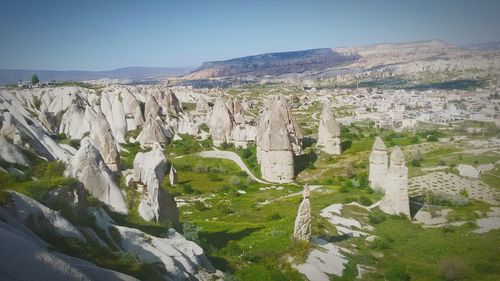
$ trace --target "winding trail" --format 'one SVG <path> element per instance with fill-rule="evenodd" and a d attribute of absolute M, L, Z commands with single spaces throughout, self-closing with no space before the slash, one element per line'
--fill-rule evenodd
<path fill-rule="evenodd" d="M 215 149 L 216 150 L 208 151 L 203 151 L 198 153 L 199 156 L 206 158 L 214 158 L 225 159 L 230 160 L 237 164 L 241 169 L 247 173 L 247 175 L 255 181 L 260 183 L 267 184 L 271 184 L 271 183 L 260 179 L 255 176 L 242 160 L 240 156 L 237 154 L 233 152 L 229 151 L 223 151 Z"/>
<path fill-rule="evenodd" d="M 302 195 L 303 191 L 300 191 L 293 193 L 283 196 L 262 202 L 257 203 L 257 204 L 262 205 L 267 205 L 278 200 L 295 196 Z M 321 185 L 309 185 L 309 188 L 310 192 L 311 192 L 323 186 Z"/>

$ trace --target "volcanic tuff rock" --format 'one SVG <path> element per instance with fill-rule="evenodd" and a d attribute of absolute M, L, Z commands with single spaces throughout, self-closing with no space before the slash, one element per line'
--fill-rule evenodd
<path fill-rule="evenodd" d="M 145 110 L 144 114 L 146 118 L 146 122 L 148 118 L 155 118 L 160 115 L 161 109 L 157 101 L 153 95 L 149 95 L 146 100 L 145 105 Z"/>
<path fill-rule="evenodd" d="M 40 280 L 50 280 L 61 281 L 65 280 L 76 281 L 105 280 L 116 281 L 120 280 L 127 281 L 137 281 L 137 279 L 121 273 L 99 267 L 91 263 L 81 259 L 64 255 L 49 248 L 48 244 L 37 236 L 38 233 L 50 234 L 59 237 L 70 237 L 82 241 L 86 241 L 78 229 L 57 212 L 46 207 L 33 199 L 13 191 L 8 191 L 10 199 L 10 204 L 4 207 L 0 206 L 0 247 L 3 251 L 0 251 L 0 272 L 2 272 L 2 280 L 15 280 L 19 281 Z"/>
<path fill-rule="evenodd" d="M 306 184 L 303 190 L 303 200 L 299 206 L 294 228 L 294 238 L 307 241 L 311 238 L 311 225 L 312 219 L 310 201 L 309 197 L 310 193 L 308 185 Z"/>
<path fill-rule="evenodd" d="M 104 161 L 107 165 L 112 171 L 118 171 L 120 163 L 120 158 L 117 147 L 116 142 L 111 132 L 111 129 L 104 115 L 97 106 L 94 111 L 94 109 L 88 107 L 85 113 L 86 118 L 90 123 L 92 127 L 90 135 L 90 139 L 92 143 L 99 151 Z"/>
<path fill-rule="evenodd" d="M 172 186 L 176 185 L 178 180 L 177 176 L 177 172 L 174 166 L 172 165 L 170 166 L 169 179 L 170 185 Z"/>
<path fill-rule="evenodd" d="M 170 132 L 163 126 L 163 122 L 161 120 L 159 116 L 155 117 L 152 115 L 148 115 L 148 118 L 147 118 L 143 128 L 136 140 L 141 144 L 141 147 L 152 147 L 154 143 L 166 144 L 167 138 L 171 138 L 172 136 Z"/>
<path fill-rule="evenodd" d="M 81 139 L 90 129 L 90 123 L 86 120 L 85 115 L 85 102 L 75 99 L 71 104 L 66 111 L 62 116 L 59 128 L 59 133 L 64 133 L 68 137 L 72 139 Z"/>
<path fill-rule="evenodd" d="M 387 149 L 384 143 L 381 138 L 377 136 L 373 145 L 369 160 L 370 164 L 369 173 L 369 181 L 372 189 L 376 191 L 384 191 L 384 182 L 387 174 L 388 168 L 388 160 Z"/>
<path fill-rule="evenodd" d="M 118 143 L 125 143 L 125 135 L 127 131 L 127 123 L 125 119 L 125 113 L 121 99 L 117 93 L 113 92 L 103 91 L 101 95 L 101 110 L 104 114 L 111 128 L 113 135 Z"/>
<path fill-rule="evenodd" d="M 227 107 L 222 97 L 218 97 L 216 100 L 213 108 L 209 115 L 207 124 L 210 129 L 210 132 L 212 136 L 213 142 L 215 146 L 219 146 L 225 143 L 231 142 L 232 138 L 232 131 L 235 124 L 234 118 L 230 111 Z"/>
<path fill-rule="evenodd" d="M 257 134 L 257 158 L 261 165 L 261 169 L 262 177 L 266 180 L 274 182 L 289 182 L 293 180 L 294 174 L 294 165 L 292 145 L 287 127 L 287 121 L 282 113 L 283 109 L 278 107 L 271 106 L 261 114 L 261 118 Z M 284 103 L 275 103 L 278 105 L 284 106 Z"/>
<path fill-rule="evenodd" d="M 111 173 L 98 150 L 92 145 L 88 137 L 81 140 L 80 148 L 70 162 L 66 171 L 66 175 L 77 178 L 83 183 L 85 187 L 94 197 L 110 206 L 114 211 L 124 213 L 128 212 L 125 201 L 125 197 L 121 190 L 112 178 Z"/>
<path fill-rule="evenodd" d="M 209 111 L 210 109 L 210 107 L 207 101 L 202 97 L 200 97 L 197 102 L 195 111 L 200 113 Z"/>
<path fill-rule="evenodd" d="M 22 165 L 28 165 L 29 163 L 28 159 L 27 159 L 23 153 L 20 148 L 6 140 L 4 136 L 0 134 L 0 160 L 3 160 L 8 162 L 17 164 Z"/>
<path fill-rule="evenodd" d="M 159 222 L 168 219 L 175 224 L 179 222 L 179 213 L 175 202 L 172 196 L 166 190 L 161 187 L 161 184 L 167 168 L 167 161 L 160 146 L 157 142 L 151 151 L 144 153 L 139 151 L 134 160 L 134 181 L 144 185 L 144 188 L 139 207 L 139 213 L 144 219 L 149 221 L 153 220 Z"/>
<path fill-rule="evenodd" d="M 317 144 L 321 150 L 329 154 L 340 154 L 341 152 L 340 125 L 337 122 L 329 104 L 324 106 L 321 113 L 318 131 L 318 140 Z"/>
<path fill-rule="evenodd" d="M 380 209 L 385 212 L 391 214 L 404 214 L 410 219 L 410 209 L 408 191 L 408 170 L 405 164 L 404 155 L 400 148 L 396 146 L 392 152 L 390 158 L 390 163 L 384 188 L 385 194 L 380 204 Z"/>

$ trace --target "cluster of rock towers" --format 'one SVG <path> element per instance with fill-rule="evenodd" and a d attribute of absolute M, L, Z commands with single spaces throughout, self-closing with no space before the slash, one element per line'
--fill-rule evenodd
<path fill-rule="evenodd" d="M 383 192 L 384 196 L 379 206 L 382 211 L 391 214 L 400 214 L 402 213 L 410 217 L 410 209 L 408 193 L 408 169 L 407 169 L 403 153 L 400 148 L 396 146 L 393 150 L 390 156 L 390 162 L 389 159 L 387 149 L 381 138 L 377 137 L 375 140 L 370 157 L 369 181 L 372 188 L 377 191 Z"/>
<path fill-rule="evenodd" d="M 276 98 L 268 100 L 261 113 L 261 117 L 259 122 L 256 140 L 257 148 L 257 159 L 261 166 L 261 174 L 264 179 L 273 182 L 285 183 L 293 181 L 294 173 L 294 155 L 301 153 L 303 135 L 291 112 L 291 107 L 288 102 L 284 97 L 280 96 Z"/>

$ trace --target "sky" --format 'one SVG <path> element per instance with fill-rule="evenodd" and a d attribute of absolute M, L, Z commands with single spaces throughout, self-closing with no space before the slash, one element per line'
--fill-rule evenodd
<path fill-rule="evenodd" d="M 456 44 L 500 41 L 500 0 L 441 0 L 395 1 L 353 0 L 347 1 L 305 0 L 267 1 L 255 0 L 239 1 L 205 0 L 201 1 L 145 0 L 3 0 L 0 4 L 0 69 L 96 70 L 107 70 L 130 66 L 147 66 L 166 67 L 197 66 L 206 61 L 213 61 L 263 53 L 329 47 L 345 47 L 381 43 L 439 39 Z"/>

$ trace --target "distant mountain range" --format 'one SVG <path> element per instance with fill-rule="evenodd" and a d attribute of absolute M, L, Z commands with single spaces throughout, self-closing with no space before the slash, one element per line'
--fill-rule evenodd
<path fill-rule="evenodd" d="M 41 70 L 12 70 L 0 69 L 0 83 L 14 83 L 20 80 L 29 80 L 35 72 L 43 82 L 52 80 L 61 81 L 78 81 L 108 78 L 113 79 L 126 79 L 132 82 L 156 81 L 170 77 L 177 76 L 181 78 L 179 83 L 186 83 L 190 85 L 205 85 L 205 83 L 224 83 L 224 78 L 236 81 L 259 79 L 268 77 L 281 78 L 296 77 L 300 76 L 304 78 L 331 77 L 344 73 L 364 71 L 384 67 L 402 65 L 410 63 L 443 60 L 448 61 L 471 56 L 479 57 L 500 50 L 500 42 L 481 43 L 458 46 L 439 40 L 427 40 L 414 42 L 390 43 L 338 48 L 327 48 L 271 53 L 249 56 L 220 61 L 205 62 L 199 68 L 191 67 L 170 68 L 166 67 L 129 67 L 106 71 L 63 71 Z"/>
<path fill-rule="evenodd" d="M 338 53 L 331 49 L 325 48 L 320 49 L 314 49 L 288 52 L 270 53 L 239 58 L 222 61 L 206 62 L 193 72 L 185 76 L 186 79 L 202 79 L 226 76 L 247 75 L 247 74 L 259 76 L 268 75 L 273 75 L 287 73 L 301 73 L 305 71 L 323 69 L 334 67 L 342 64 L 351 63 L 359 59 L 359 55 L 355 54 Z"/>
<path fill-rule="evenodd" d="M 177 68 L 163 67 L 126 67 L 107 71 L 85 71 L 73 70 L 65 71 L 43 70 L 34 70 L 22 69 L 18 70 L 8 69 L 0 69 L 0 83 L 15 83 L 20 80 L 24 81 L 29 80 L 33 74 L 37 74 L 42 81 L 49 81 L 53 80 L 60 81 L 78 81 L 107 78 L 112 79 L 127 79 L 133 81 L 143 81 L 159 79 L 163 79 L 167 77 L 183 75 L 188 73 L 194 69 L 194 67 L 181 67 Z"/>

